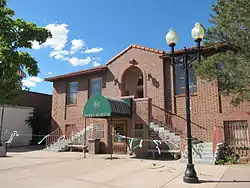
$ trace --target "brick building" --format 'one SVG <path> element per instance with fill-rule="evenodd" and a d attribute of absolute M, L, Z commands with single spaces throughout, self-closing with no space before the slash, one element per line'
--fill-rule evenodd
<path fill-rule="evenodd" d="M 101 139 L 101 152 L 109 152 L 112 144 L 113 152 L 126 152 L 127 148 L 125 144 L 117 139 L 112 139 L 117 134 L 132 137 L 147 139 L 154 139 L 158 138 L 162 140 L 166 143 L 166 148 L 172 144 L 181 148 L 181 144 L 186 135 L 185 104 L 184 71 L 178 62 L 173 66 L 170 59 L 163 59 L 159 57 L 167 53 L 159 50 L 137 45 L 131 45 L 111 59 L 103 66 L 48 78 L 45 80 L 52 82 L 54 87 L 52 105 L 52 126 L 55 131 L 60 130 L 61 133 L 69 137 L 84 128 L 85 123 L 87 127 L 93 125 L 93 130 L 89 136 Z M 203 80 L 196 76 L 194 70 L 190 68 L 191 115 L 192 123 L 192 136 L 199 140 L 216 143 L 224 141 L 231 144 L 234 140 L 237 145 L 249 145 L 249 130 L 248 125 L 250 121 L 250 104 L 246 102 L 235 107 L 230 104 L 230 98 L 219 95 L 217 82 L 210 83 Z M 213 54 L 220 50 L 227 50 L 226 46 L 222 45 L 218 48 L 203 46 L 201 49 L 204 56 Z M 149 142 L 144 144 L 141 150 L 145 153 L 156 147 Z M 170 138 L 161 138 L 160 129 L 169 131 Z M 178 143 L 174 138 L 171 142 L 172 135 L 181 137 Z M 103 109 L 102 105 L 109 106 L 108 109 Z M 177 53 L 182 53 L 182 51 L 177 51 Z"/>

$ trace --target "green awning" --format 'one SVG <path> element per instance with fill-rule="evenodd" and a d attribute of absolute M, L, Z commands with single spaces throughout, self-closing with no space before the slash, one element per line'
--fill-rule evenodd
<path fill-rule="evenodd" d="M 97 118 L 116 117 L 131 117 L 131 99 L 126 99 L 122 100 L 118 99 L 112 99 L 107 97 L 101 96 L 97 96 L 90 98 L 86 103 L 83 110 L 83 116 L 86 117 Z"/>

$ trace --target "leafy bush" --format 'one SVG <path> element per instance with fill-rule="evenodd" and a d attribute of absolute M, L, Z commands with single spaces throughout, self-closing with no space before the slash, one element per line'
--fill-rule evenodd
<path fill-rule="evenodd" d="M 225 164 L 225 160 L 223 159 L 219 159 L 215 161 L 215 164 L 218 165 L 224 165 Z"/>
<path fill-rule="evenodd" d="M 228 164 L 237 164 L 237 163 L 239 159 L 240 158 L 238 154 L 235 153 L 235 152 L 237 148 L 235 145 L 230 145 L 224 144 L 222 148 L 222 159 L 219 159 L 215 161 L 215 164 L 219 165 Z"/>

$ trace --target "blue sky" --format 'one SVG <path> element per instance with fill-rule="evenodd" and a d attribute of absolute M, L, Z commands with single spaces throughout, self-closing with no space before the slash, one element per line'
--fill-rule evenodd
<path fill-rule="evenodd" d="M 22 18 L 27 21 L 36 23 L 38 26 L 45 27 L 51 30 L 54 34 L 53 38 L 41 46 L 34 45 L 34 49 L 28 50 L 38 62 L 41 73 L 36 77 L 27 78 L 23 83 L 30 87 L 30 91 L 52 94 L 52 84 L 44 81 L 43 78 L 90 68 L 98 65 L 102 65 L 130 44 L 137 44 L 168 51 L 170 50 L 165 41 L 165 35 L 171 27 L 175 29 L 179 37 L 179 41 L 177 48 L 194 45 L 191 35 L 191 30 L 197 20 L 207 28 L 211 26 L 208 21 L 210 18 L 211 8 L 215 0 L 139 0 L 127 0 L 125 1 L 119 0 L 39 0 L 8 0 L 8 6 L 16 12 L 16 17 Z"/>

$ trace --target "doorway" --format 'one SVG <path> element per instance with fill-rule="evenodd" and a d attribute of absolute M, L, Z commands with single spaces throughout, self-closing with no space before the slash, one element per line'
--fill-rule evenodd
<path fill-rule="evenodd" d="M 112 133 L 113 137 L 112 139 L 113 153 L 116 154 L 125 154 L 127 152 L 126 139 L 122 139 L 117 135 L 127 136 L 127 122 L 125 121 L 113 121 L 112 124 Z"/>

